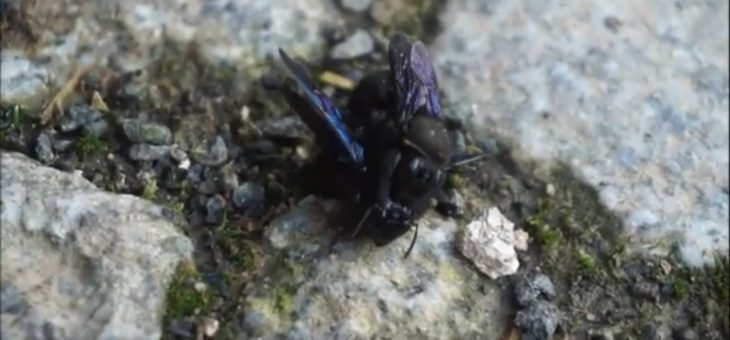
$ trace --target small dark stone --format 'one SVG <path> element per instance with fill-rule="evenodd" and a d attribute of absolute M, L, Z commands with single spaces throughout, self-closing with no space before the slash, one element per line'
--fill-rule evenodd
<path fill-rule="evenodd" d="M 18 314 L 28 309 L 29 307 L 27 302 L 24 298 L 23 293 L 17 289 L 14 285 L 9 283 L 4 283 L 0 289 L 0 312 L 3 314 Z"/>
<path fill-rule="evenodd" d="M 535 271 L 531 271 L 528 273 L 524 274 L 518 278 L 518 280 L 515 286 L 515 292 L 518 303 L 522 306 L 528 306 L 538 301 L 541 297 L 549 300 L 555 297 L 555 288 L 549 277 L 541 273 Z"/>
<path fill-rule="evenodd" d="M 184 318 L 180 319 L 176 319 L 169 322 L 167 329 L 170 333 L 175 335 L 186 339 L 190 339 L 194 338 L 193 331 L 195 324 L 190 318 Z"/>
<path fill-rule="evenodd" d="M 221 183 L 220 183 L 226 192 L 229 192 L 235 189 L 239 184 L 237 169 L 234 164 L 234 162 L 229 162 L 221 168 L 220 173 L 220 177 Z"/>
<path fill-rule="evenodd" d="M 346 9 L 355 13 L 360 13 L 366 11 L 370 6 L 373 0 L 339 0 L 341 6 Z"/>
<path fill-rule="evenodd" d="M 232 200 L 235 207 L 247 216 L 257 218 L 264 214 L 265 206 L 265 191 L 264 187 L 256 183 L 250 182 L 246 182 L 236 187 L 232 193 Z"/>
<path fill-rule="evenodd" d="M 463 215 L 465 209 L 466 203 L 464 199 L 458 191 L 453 189 L 449 189 L 444 192 L 448 199 L 449 200 L 437 202 L 436 209 L 439 213 L 445 216 L 450 217 L 459 217 Z"/>
<path fill-rule="evenodd" d="M 214 141 L 207 141 L 198 146 L 191 151 L 191 155 L 194 160 L 208 166 L 217 166 L 224 163 L 228 157 L 228 151 L 225 142 L 221 136 L 217 136 Z"/>
<path fill-rule="evenodd" d="M 137 143 L 145 143 L 157 145 L 168 145 L 172 143 L 172 134 L 170 130 L 167 126 L 153 122 L 144 122 L 137 119 L 127 119 L 122 122 L 122 127 L 125 134 L 130 141 Z"/>
<path fill-rule="evenodd" d="M 645 299 L 653 301 L 657 301 L 659 296 L 660 288 L 658 284 L 656 283 L 645 281 L 641 281 L 636 283 L 632 286 L 632 292 L 636 297 Z"/>
<path fill-rule="evenodd" d="M 616 17 L 609 16 L 605 18 L 604 19 L 604 26 L 614 33 L 616 33 L 622 25 L 624 23 Z"/>
<path fill-rule="evenodd" d="M 613 340 L 613 334 L 608 331 L 599 331 L 591 334 L 589 339 L 592 340 Z"/>
<path fill-rule="evenodd" d="M 188 168 L 186 178 L 193 184 L 200 183 L 203 179 L 204 166 L 201 164 L 193 164 Z"/>
<path fill-rule="evenodd" d="M 331 58 L 338 60 L 352 59 L 364 56 L 372 53 L 375 47 L 374 41 L 368 32 L 362 29 L 358 30 L 346 39 L 333 47 L 330 52 Z"/>
<path fill-rule="evenodd" d="M 452 154 L 457 155 L 461 155 L 465 153 L 466 147 L 466 140 L 465 136 L 463 132 L 459 130 L 450 130 L 449 133 L 452 144 Z"/>
<path fill-rule="evenodd" d="M 74 141 L 70 139 L 54 138 L 53 141 L 53 149 L 58 152 L 63 152 L 68 151 L 70 147 L 74 145 Z"/>
<path fill-rule="evenodd" d="M 71 132 L 97 121 L 102 118 L 101 112 L 88 105 L 81 104 L 77 104 L 69 107 L 65 112 L 58 125 L 59 130 L 63 132 Z"/>
<path fill-rule="evenodd" d="M 44 131 L 40 133 L 36 141 L 35 151 L 36 155 L 43 163 L 48 164 L 52 163 L 56 157 L 56 156 L 53 150 L 53 140 L 50 134 Z"/>
<path fill-rule="evenodd" d="M 498 154 L 500 151 L 499 145 L 495 139 L 490 138 L 479 141 L 479 146 L 482 150 L 484 152 L 488 154 L 493 155 Z"/>
<path fill-rule="evenodd" d="M 527 340 L 550 339 L 557 329 L 560 322 L 560 317 L 557 309 L 551 303 L 543 301 L 537 301 L 526 308 L 517 312 L 514 322 L 523 332 L 522 339 Z"/>
<path fill-rule="evenodd" d="M 84 134 L 93 136 L 100 137 L 106 134 L 109 129 L 109 125 L 106 120 L 101 119 L 90 123 L 83 126 Z"/>
<path fill-rule="evenodd" d="M 225 213 L 225 209 L 226 203 L 225 199 L 221 195 L 216 195 L 207 200 L 206 206 L 206 222 L 212 225 L 220 225 L 223 221 Z"/>
<path fill-rule="evenodd" d="M 642 334 L 641 338 L 647 340 L 652 340 L 659 339 L 658 336 L 656 326 L 649 324 L 647 324 L 642 328 L 641 333 Z"/>
<path fill-rule="evenodd" d="M 246 151 L 251 154 L 256 155 L 269 155 L 274 153 L 277 151 L 277 147 L 271 140 L 267 139 L 258 139 L 246 145 Z"/>
<path fill-rule="evenodd" d="M 328 45 L 332 46 L 343 41 L 346 37 L 346 32 L 343 26 L 331 26 L 324 28 L 323 32 L 323 36 Z"/>
<path fill-rule="evenodd" d="M 680 329 L 675 329 L 672 333 L 672 339 L 675 340 L 695 340 L 699 339 L 699 337 L 695 331 L 689 328 L 678 328 Z"/>
<path fill-rule="evenodd" d="M 297 116 L 292 115 L 273 119 L 266 120 L 257 124 L 267 137 L 272 138 L 284 139 L 294 141 L 302 141 L 308 139 L 310 135 L 307 127 L 301 119 Z"/>
<path fill-rule="evenodd" d="M 260 79 L 262 87 L 267 90 L 275 90 L 281 87 L 283 83 L 283 79 L 282 78 L 277 76 L 276 74 L 267 72 Z"/>
<path fill-rule="evenodd" d="M 195 190 L 200 193 L 208 195 L 213 194 L 219 192 L 219 189 L 217 183 L 215 174 L 207 174 L 203 176 L 203 180 L 194 185 Z"/>
<path fill-rule="evenodd" d="M 388 312 L 388 308 L 387 304 L 384 299 L 380 299 L 377 301 L 377 305 L 379 309 L 383 314 L 387 314 Z"/>
<path fill-rule="evenodd" d="M 153 145 L 147 144 L 133 144 L 129 151 L 129 155 L 130 159 L 137 161 L 153 161 L 162 159 L 168 156 L 170 152 L 170 147 L 168 146 Z"/>
<path fill-rule="evenodd" d="M 672 284 L 673 283 L 663 283 L 660 288 L 661 297 L 670 298 L 674 295 L 674 288 Z"/>

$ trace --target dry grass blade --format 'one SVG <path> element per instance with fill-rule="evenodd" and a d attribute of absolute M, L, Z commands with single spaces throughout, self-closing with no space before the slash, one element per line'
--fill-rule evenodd
<path fill-rule="evenodd" d="M 46 125 L 53 117 L 55 112 L 63 113 L 63 102 L 68 96 L 72 94 L 81 77 L 89 71 L 92 65 L 87 65 L 76 70 L 69 79 L 52 99 L 44 108 L 41 113 L 40 119 L 42 125 Z"/>
<path fill-rule="evenodd" d="M 350 79 L 346 77 L 336 73 L 328 71 L 324 71 L 320 76 L 321 81 L 334 86 L 345 90 L 350 91 L 354 89 L 354 82 Z"/>

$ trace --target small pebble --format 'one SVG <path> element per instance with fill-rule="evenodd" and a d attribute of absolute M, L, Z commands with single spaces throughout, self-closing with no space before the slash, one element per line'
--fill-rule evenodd
<path fill-rule="evenodd" d="M 323 36 L 330 47 L 345 40 L 347 36 L 344 27 L 337 25 L 339 26 L 333 26 L 325 27 L 323 31 Z"/>
<path fill-rule="evenodd" d="M 220 225 L 223 221 L 225 213 L 225 208 L 226 202 L 224 198 L 220 195 L 216 195 L 207 200 L 206 206 L 206 222 L 212 225 Z"/>
<path fill-rule="evenodd" d="M 340 0 L 340 3 L 342 7 L 348 10 L 356 13 L 360 13 L 366 11 L 370 6 L 372 2 L 372 0 Z"/>
<path fill-rule="evenodd" d="M 514 322 L 523 332 L 521 340 L 533 340 L 550 339 L 557 329 L 560 321 L 560 317 L 558 311 L 551 303 L 543 301 L 538 301 L 526 308 L 517 312 Z"/>
<path fill-rule="evenodd" d="M 211 318 L 205 318 L 203 321 L 203 326 L 204 334 L 208 337 L 213 337 L 217 332 L 219 328 L 219 321 L 215 319 Z"/>
<path fill-rule="evenodd" d="M 71 132 L 103 118 L 101 112 L 87 105 L 82 104 L 78 104 L 69 107 L 61 118 L 58 127 L 61 132 Z"/>
<path fill-rule="evenodd" d="M 246 182 L 236 187 L 233 191 L 232 196 L 232 200 L 235 207 L 246 215 L 253 217 L 259 217 L 264 214 L 265 204 L 265 188 L 258 184 L 251 182 Z"/>
<path fill-rule="evenodd" d="M 130 159 L 137 161 L 153 161 L 162 159 L 168 156 L 170 152 L 170 148 L 167 146 L 156 145 L 146 144 L 133 144 L 129 151 L 129 155 Z"/>
<path fill-rule="evenodd" d="M 309 129 L 303 121 L 298 116 L 292 115 L 279 118 L 270 119 L 257 123 L 259 127 L 268 137 L 283 138 L 294 140 L 306 140 L 310 135 Z"/>
<path fill-rule="evenodd" d="M 200 145 L 199 145 L 191 151 L 191 155 L 194 160 L 208 166 L 217 166 L 224 163 L 228 157 L 228 151 L 225 142 L 221 136 L 217 136 L 214 141 L 210 142 L 211 141 L 204 142 Z"/>
<path fill-rule="evenodd" d="M 450 130 L 449 133 L 452 140 L 452 154 L 456 155 L 460 155 L 465 153 L 466 149 L 466 140 L 465 136 L 463 132 L 458 130 Z"/>
<path fill-rule="evenodd" d="M 672 339 L 675 340 L 697 340 L 700 338 L 699 337 L 695 331 L 689 328 L 678 328 L 680 329 L 675 329 L 672 333 Z"/>
<path fill-rule="evenodd" d="M 221 168 L 220 174 L 222 178 L 222 184 L 227 193 L 228 192 L 231 191 L 239 185 L 237 169 L 234 162 L 229 162 Z"/>
<path fill-rule="evenodd" d="M 527 306 L 536 302 L 540 297 L 549 300 L 555 297 L 555 288 L 549 277 L 541 273 L 534 271 L 532 271 L 519 277 L 515 287 L 516 298 L 521 306 Z"/>
<path fill-rule="evenodd" d="M 351 59 L 371 54 L 374 48 L 374 43 L 372 37 L 364 30 L 360 29 L 352 35 L 342 42 L 334 46 L 329 55 L 334 59 L 340 60 L 345 59 Z"/>
<path fill-rule="evenodd" d="M 657 301 L 660 293 L 660 286 L 656 283 L 644 281 L 636 282 L 632 287 L 632 292 L 636 297 L 646 299 L 646 300 Z"/>
<path fill-rule="evenodd" d="M 556 192 L 555 186 L 551 183 L 548 183 L 546 187 L 546 194 L 550 196 L 554 196 Z"/>
<path fill-rule="evenodd" d="M 168 145 L 172 143 L 172 134 L 170 130 L 167 126 L 153 122 L 144 122 L 137 119 L 127 119 L 122 122 L 122 127 L 125 134 L 130 141 L 137 143 L 145 143 L 159 145 Z"/>
<path fill-rule="evenodd" d="M 458 191 L 453 189 L 448 189 L 445 193 L 449 199 L 447 202 L 438 202 L 436 206 L 437 211 L 442 214 L 446 216 L 453 217 L 458 217 L 463 216 L 464 211 L 466 206 L 466 203 L 462 195 Z"/>
<path fill-rule="evenodd" d="M 167 330 L 174 335 L 184 338 L 191 339 L 195 337 L 192 332 L 194 327 L 194 322 L 189 318 L 183 318 L 181 319 L 176 319 L 169 322 Z"/>
<path fill-rule="evenodd" d="M 106 134 L 109 129 L 109 125 L 106 120 L 101 119 L 90 123 L 83 126 L 84 134 L 93 136 L 100 137 Z"/>
<path fill-rule="evenodd" d="M 203 180 L 203 176 L 204 166 L 200 164 L 194 164 L 187 169 L 187 174 L 186 176 L 187 180 L 194 184 L 202 181 Z"/>
<path fill-rule="evenodd" d="M 49 164 L 53 162 L 56 156 L 53 150 L 53 140 L 50 134 L 44 131 L 40 133 L 37 139 L 35 149 L 36 156 L 45 164 Z"/>
<path fill-rule="evenodd" d="M 70 147 L 74 145 L 74 141 L 70 139 L 55 138 L 53 141 L 53 149 L 58 152 L 63 152 L 69 150 Z"/>
<path fill-rule="evenodd" d="M 180 148 L 176 146 L 173 146 L 170 150 L 170 155 L 173 159 L 179 163 L 189 160 L 189 158 L 186 152 Z"/>

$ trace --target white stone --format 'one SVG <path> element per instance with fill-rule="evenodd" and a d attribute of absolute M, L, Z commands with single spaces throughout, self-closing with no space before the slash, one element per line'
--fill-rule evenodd
<path fill-rule="evenodd" d="M 513 274 L 519 269 L 519 263 L 515 249 L 515 236 L 513 223 L 500 213 L 499 208 L 493 207 L 488 210 L 487 214 L 468 224 L 460 236 L 459 241 L 459 249 L 464 256 L 473 262 L 478 269 L 493 279 L 503 276 Z"/>
<path fill-rule="evenodd" d="M 203 324 L 204 334 L 208 337 L 213 337 L 217 332 L 219 328 L 219 321 L 215 319 L 211 318 L 205 318 L 203 322 Z"/>
<path fill-rule="evenodd" d="M 335 46 L 330 53 L 331 57 L 335 59 L 350 59 L 360 57 L 372 52 L 374 48 L 374 43 L 372 37 L 364 30 L 358 30 L 344 41 Z"/>
<path fill-rule="evenodd" d="M 669 252 L 674 241 L 680 242 L 680 250 L 688 263 L 699 265 L 710 262 L 714 251 L 727 254 L 729 229 L 728 125 L 728 46 L 730 39 L 727 1 L 688 2 L 678 6 L 672 2 L 641 2 L 622 0 L 609 3 L 569 0 L 559 3 L 532 1 L 487 2 L 471 0 L 448 1 L 440 17 L 441 22 L 448 23 L 430 47 L 441 87 L 454 105 L 450 108 L 466 117 L 473 111 L 470 121 L 476 131 L 487 129 L 512 144 L 515 157 L 549 166 L 558 162 L 570 165 L 575 174 L 597 189 L 603 202 L 625 220 L 627 236 L 637 241 L 627 244 L 629 250 L 649 249 L 662 253 Z M 608 27 L 603 23 L 613 18 L 623 23 L 620 27 Z"/>
<path fill-rule="evenodd" d="M 1 175 L 1 237 L 2 317 L 0 337 L 4 339 L 30 339 L 49 338 L 84 339 L 159 339 L 167 284 L 180 261 L 191 259 L 192 245 L 163 214 L 163 208 L 141 198 L 101 191 L 85 178 L 43 166 L 21 154 L 4 152 L 0 155 Z"/>

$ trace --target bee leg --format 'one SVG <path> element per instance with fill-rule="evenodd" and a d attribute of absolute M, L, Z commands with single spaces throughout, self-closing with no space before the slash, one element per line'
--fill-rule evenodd
<path fill-rule="evenodd" d="M 351 234 L 350 237 L 352 238 L 356 237 L 359 233 L 366 220 L 368 219 L 373 209 L 373 206 L 370 206 L 363 215 L 357 225 L 355 229 Z"/>
<path fill-rule="evenodd" d="M 407 250 L 404 255 L 404 260 L 406 257 L 407 259 L 415 245 L 416 240 L 418 235 L 418 228 L 419 224 L 417 223 L 415 223 L 415 228 L 414 235 L 410 244 Z"/>
<path fill-rule="evenodd" d="M 331 242 L 329 248 L 331 254 L 333 251 L 333 247 L 343 239 L 354 239 L 360 232 L 366 221 L 369 217 L 373 209 L 377 209 L 382 210 L 377 207 L 370 206 L 364 213 L 360 219 L 354 231 L 348 233 L 347 229 L 340 230 L 335 236 Z"/>

